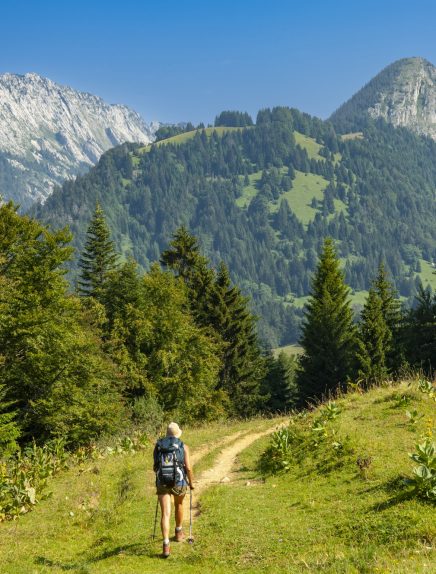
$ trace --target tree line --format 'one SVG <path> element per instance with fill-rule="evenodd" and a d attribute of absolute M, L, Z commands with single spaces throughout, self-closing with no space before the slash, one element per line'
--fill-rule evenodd
<path fill-rule="evenodd" d="M 436 362 L 436 295 L 421 289 L 413 310 L 403 310 L 382 265 L 379 269 L 358 322 L 354 320 L 347 287 L 331 238 L 325 241 L 312 282 L 310 298 L 305 313 L 301 343 L 304 353 L 298 362 L 282 353 L 277 357 L 262 348 L 256 330 L 256 319 L 250 309 L 249 300 L 232 281 L 224 263 L 215 266 L 202 254 L 198 239 L 181 226 L 149 272 L 142 272 L 134 259 L 122 260 L 117 253 L 101 206 L 97 204 L 87 230 L 76 289 L 72 292 L 65 278 L 65 265 L 72 256 L 71 235 L 67 230 L 53 231 L 30 217 L 19 215 L 13 203 L 0 205 L 0 456 L 12 454 L 19 443 L 63 437 L 72 448 L 90 441 L 103 434 L 114 434 L 136 419 L 173 416 L 184 422 L 200 422 L 232 416 L 245 417 L 261 412 L 281 412 L 304 405 L 315 398 L 359 380 L 366 387 L 388 377 L 398 377 L 406 364 L 432 376 Z"/>
<path fill-rule="evenodd" d="M 232 279 L 251 300 L 254 312 L 261 318 L 257 326 L 261 337 L 274 347 L 297 341 L 302 311 L 291 304 L 294 299 L 308 295 L 319 252 L 326 235 L 334 239 L 340 257 L 345 260 L 346 281 L 354 291 L 368 290 L 381 256 L 391 280 L 401 296 L 412 301 L 418 288 L 421 259 L 430 263 L 436 260 L 434 191 L 436 184 L 436 143 L 380 121 L 366 121 L 361 139 L 344 139 L 337 135 L 332 125 L 287 107 L 260 110 L 253 125 L 245 113 L 225 111 L 216 118 L 217 125 L 239 126 L 241 129 L 209 131 L 198 129 L 185 142 L 151 146 L 123 145 L 107 152 L 88 174 L 66 183 L 33 212 L 39 219 L 54 226 L 69 222 L 78 252 L 83 250 L 87 225 L 97 201 L 103 206 L 117 250 L 126 257 L 130 255 L 137 261 L 141 271 L 148 271 L 167 247 L 175 231 L 183 225 L 197 237 L 202 250 L 214 266 L 225 260 Z M 296 178 L 305 179 L 304 174 L 315 174 L 325 187 L 322 197 L 306 199 L 313 218 L 304 224 L 292 209 L 292 193 L 297 198 Z M 319 151 L 315 156 L 297 142 L 295 132 L 311 138 Z M 158 137 L 166 137 L 194 126 L 164 127 Z M 76 260 L 71 262 L 72 274 L 78 272 Z"/>

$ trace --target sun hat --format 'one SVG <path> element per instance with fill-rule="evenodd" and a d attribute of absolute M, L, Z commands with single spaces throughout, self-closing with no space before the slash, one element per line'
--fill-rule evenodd
<path fill-rule="evenodd" d="M 173 437 L 178 438 L 182 435 L 182 431 L 177 423 L 173 422 L 172 422 L 168 425 L 167 430 L 167 436 L 175 436 Z"/>

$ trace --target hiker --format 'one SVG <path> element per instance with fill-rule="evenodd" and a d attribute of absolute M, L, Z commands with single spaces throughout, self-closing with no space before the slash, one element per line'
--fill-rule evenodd
<path fill-rule="evenodd" d="M 172 422 L 168 425 L 166 436 L 157 441 L 154 451 L 154 470 L 156 474 L 156 492 L 161 510 L 161 527 L 163 539 L 163 548 L 162 557 L 167 558 L 170 554 L 170 545 L 169 536 L 171 509 L 171 495 L 174 495 L 175 515 L 175 535 L 174 540 L 179 543 L 184 537 L 182 528 L 183 518 L 183 502 L 188 486 L 193 490 L 193 475 L 190 460 L 189 447 L 180 440 L 182 432 L 177 423 Z"/>

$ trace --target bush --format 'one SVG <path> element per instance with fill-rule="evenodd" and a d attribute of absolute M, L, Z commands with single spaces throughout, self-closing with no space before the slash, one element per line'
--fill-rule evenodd
<path fill-rule="evenodd" d="M 132 417 L 135 423 L 137 423 L 144 431 L 147 435 L 152 436 L 158 435 L 165 421 L 165 414 L 161 406 L 156 398 L 152 396 L 147 397 L 143 396 L 135 399 L 132 408 Z"/>

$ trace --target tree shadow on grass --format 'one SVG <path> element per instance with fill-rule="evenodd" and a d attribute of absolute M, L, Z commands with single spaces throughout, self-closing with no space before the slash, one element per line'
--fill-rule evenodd
<path fill-rule="evenodd" d="M 161 559 L 161 553 L 153 550 L 150 544 L 138 543 L 127 545 L 121 545 L 114 548 L 104 550 L 97 555 L 90 558 L 75 562 L 65 563 L 42 556 L 38 556 L 35 560 L 35 564 L 60 569 L 64 571 L 75 571 L 81 574 L 87 574 L 89 565 L 102 561 L 115 556 L 140 556 L 155 559 Z"/>

